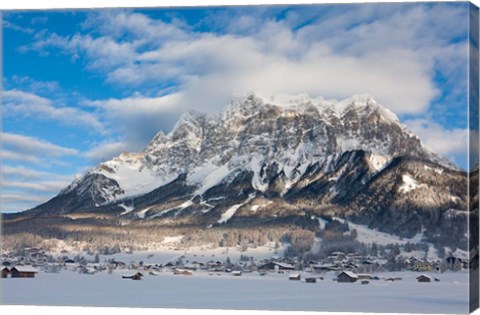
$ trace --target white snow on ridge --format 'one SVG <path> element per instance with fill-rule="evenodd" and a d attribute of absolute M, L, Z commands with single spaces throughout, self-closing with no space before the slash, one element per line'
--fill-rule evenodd
<path fill-rule="evenodd" d="M 408 174 L 406 174 L 402 176 L 403 183 L 402 186 L 399 187 L 398 191 L 402 193 L 407 193 L 421 187 L 425 186 L 424 184 L 420 184 L 413 178 Z"/>
<path fill-rule="evenodd" d="M 267 190 L 268 188 L 268 184 L 266 184 L 262 183 L 262 181 L 260 177 L 260 173 L 262 164 L 262 157 L 258 155 L 256 155 L 252 157 L 251 162 L 251 169 L 254 173 L 252 180 L 252 185 L 255 189 L 263 192 Z"/>
<path fill-rule="evenodd" d="M 250 195 L 248 199 L 244 202 L 243 203 L 231 206 L 229 209 L 222 214 L 220 219 L 216 222 L 219 223 L 225 223 L 229 220 L 231 219 L 238 209 L 250 201 L 254 198 L 254 194 Z"/>
<path fill-rule="evenodd" d="M 194 204 L 193 203 L 191 200 L 189 200 L 177 206 L 163 210 L 149 217 L 148 219 L 151 219 L 159 217 L 168 213 L 174 210 L 182 210 Z"/>
<path fill-rule="evenodd" d="M 170 236 L 164 237 L 163 242 L 165 244 L 172 244 L 181 242 L 184 236 L 183 235 L 179 235 L 177 236 Z"/>
<path fill-rule="evenodd" d="M 236 212 L 240 207 L 244 205 L 243 202 L 242 204 L 238 204 L 230 207 L 227 211 L 222 214 L 220 219 L 216 222 L 219 223 L 226 223 Z"/>
<path fill-rule="evenodd" d="M 426 170 L 430 170 L 430 171 L 432 170 L 438 174 L 440 174 L 440 176 L 443 172 L 443 170 L 439 168 L 432 168 L 426 165 L 424 165 L 424 169 Z"/>
<path fill-rule="evenodd" d="M 223 164 L 225 165 L 218 166 L 213 163 L 209 161 L 208 163 L 194 169 L 187 177 L 187 184 L 192 185 L 196 184 L 201 183 L 201 185 L 194 193 L 194 195 L 201 195 L 210 188 L 218 184 L 228 175 L 230 171 L 228 167 L 228 163 Z"/>
<path fill-rule="evenodd" d="M 328 221 L 319 217 L 319 218 L 316 219 L 318 220 L 320 229 L 323 229 L 321 230 L 325 229 L 326 225 Z"/>
<path fill-rule="evenodd" d="M 413 239 L 400 239 L 399 237 L 375 230 L 371 229 L 364 225 L 356 224 L 346 220 L 339 218 L 334 218 L 334 219 L 343 223 L 347 223 L 350 229 L 350 231 L 354 229 L 357 231 L 357 240 L 362 243 L 369 244 L 375 243 L 379 245 L 397 244 L 401 245 L 409 242 L 414 243 L 418 243 L 419 237 L 417 236 Z"/>
<path fill-rule="evenodd" d="M 372 169 L 376 171 L 380 171 L 381 170 L 388 164 L 389 160 L 389 158 L 385 156 L 377 154 L 374 154 L 372 153 L 369 158 L 369 163 Z"/>
<path fill-rule="evenodd" d="M 134 207 L 132 206 L 127 206 L 123 203 L 118 205 L 126 210 L 120 214 L 123 215 L 129 213 L 133 210 L 134 210 Z"/>
<path fill-rule="evenodd" d="M 114 180 L 119 184 L 120 188 L 124 190 L 124 194 L 115 198 L 129 197 L 145 193 L 153 190 L 175 179 L 176 177 L 176 173 L 166 177 L 156 175 L 156 174 L 144 166 L 140 159 L 118 160 L 115 159 L 110 161 L 105 162 L 104 165 L 113 170 L 113 173 L 101 168 L 97 168 L 95 172 L 103 175 Z M 110 202 L 113 199 L 109 199 Z"/>
<path fill-rule="evenodd" d="M 272 203 L 274 202 L 272 201 L 268 201 L 268 202 L 263 204 L 259 204 L 251 206 L 251 210 L 254 214 L 255 213 L 261 208 L 263 208 L 267 206 Z"/>
<path fill-rule="evenodd" d="M 149 208 L 146 208 L 136 213 L 136 215 L 137 217 L 142 219 L 145 218 L 146 214 L 147 211 L 151 209 L 151 207 L 147 207 Z"/>

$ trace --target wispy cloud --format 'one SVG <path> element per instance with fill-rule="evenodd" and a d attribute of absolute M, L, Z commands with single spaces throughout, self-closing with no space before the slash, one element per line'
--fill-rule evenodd
<path fill-rule="evenodd" d="M 182 104 L 182 95 L 173 93 L 165 96 L 153 97 L 147 97 L 140 95 L 118 99 L 114 98 L 104 100 L 86 101 L 84 105 L 96 108 L 110 129 L 121 135 L 122 149 L 130 151 L 140 149 L 160 130 L 164 130 L 173 127 L 174 122 L 185 108 Z M 93 157 L 98 153 L 106 151 L 95 148 L 86 156 Z M 116 148 L 118 151 L 120 147 L 118 141 L 107 141 L 106 143 L 117 143 Z M 112 147 L 110 144 L 108 151 L 113 152 Z M 102 156 L 97 158 L 106 158 L 109 154 Z"/>
<path fill-rule="evenodd" d="M 41 93 L 52 93 L 57 92 L 61 89 L 58 81 L 41 81 L 35 80 L 28 76 L 13 75 L 10 80 L 12 85 L 14 85 L 17 87 L 24 87 L 25 89 L 20 90 L 26 90 L 36 94 Z"/>
<path fill-rule="evenodd" d="M 3 160 L 17 161 L 24 162 L 35 163 L 39 163 L 40 159 L 36 156 L 26 153 L 17 152 L 4 149 L 3 148 L 0 152 L 0 158 Z"/>
<path fill-rule="evenodd" d="M 92 162 L 96 163 L 107 160 L 119 155 L 121 153 L 128 150 L 128 145 L 123 142 L 114 142 L 110 143 L 101 143 L 97 145 L 88 151 L 84 153 L 84 156 Z"/>
<path fill-rule="evenodd" d="M 13 202 L 21 202 L 28 203 L 28 204 L 32 203 L 36 204 L 44 202 L 48 200 L 48 197 L 44 196 L 27 195 L 6 193 L 2 195 L 2 202 L 6 203 Z"/>
<path fill-rule="evenodd" d="M 2 187 L 15 188 L 20 188 L 28 190 L 38 191 L 42 192 L 57 193 L 68 185 L 68 182 L 64 181 L 51 181 L 33 182 L 11 181 L 2 181 Z"/>
<path fill-rule="evenodd" d="M 2 140 L 2 146 L 5 148 L 16 151 L 20 159 L 26 159 L 22 155 L 30 154 L 33 158 L 44 157 L 54 157 L 68 155 L 74 155 L 80 152 L 76 149 L 63 147 L 43 140 L 28 136 L 13 133 L 3 132 L 0 136 Z M 6 154 L 6 157 L 13 158 L 12 152 Z M 1 157 L 5 157 L 3 153 Z"/>
<path fill-rule="evenodd" d="M 3 113 L 5 117 L 18 116 L 29 118 L 33 118 L 41 120 L 48 120 L 57 122 L 61 124 L 79 126 L 87 128 L 92 128 L 100 132 L 104 131 L 103 125 L 96 116 L 92 113 L 78 109 L 80 108 L 63 106 L 64 107 L 55 106 L 52 100 L 30 93 L 15 89 L 11 90 L 7 90 L 3 92 Z"/>
<path fill-rule="evenodd" d="M 438 154 L 444 155 L 453 161 L 459 157 L 466 158 L 469 146 L 469 140 L 468 129 L 455 128 L 449 129 L 431 120 L 421 118 L 420 119 L 409 120 L 404 123 L 421 139 L 422 143 Z"/>
<path fill-rule="evenodd" d="M 2 166 L 2 175 L 6 178 L 15 178 L 28 179 L 49 178 L 70 180 L 74 177 L 71 175 L 67 175 L 51 173 L 52 172 L 41 171 L 34 169 L 24 167 L 20 166 Z"/>
<path fill-rule="evenodd" d="M 20 32 L 28 34 L 32 34 L 36 31 L 34 29 L 17 25 L 5 19 L 4 18 L 2 25 L 3 23 L 3 27 L 6 28 L 14 30 Z"/>

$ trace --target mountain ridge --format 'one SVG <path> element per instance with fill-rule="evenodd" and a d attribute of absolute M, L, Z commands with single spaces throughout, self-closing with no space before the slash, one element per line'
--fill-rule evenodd
<path fill-rule="evenodd" d="M 44 204 L 27 211 L 24 215 L 43 216 L 83 212 L 107 213 L 129 220 L 154 220 L 160 225 L 193 225 L 207 227 L 222 225 L 301 222 L 310 225 L 307 213 L 313 216 L 325 214 L 347 217 L 387 232 L 403 236 L 410 236 L 425 231 L 425 235 L 435 238 L 434 228 L 428 218 L 442 226 L 452 226 L 449 218 L 438 221 L 449 213 L 460 213 L 465 206 L 466 192 L 462 184 L 466 175 L 447 160 L 427 149 L 416 136 L 403 125 L 394 114 L 367 95 L 355 96 L 341 102 L 321 99 L 311 99 L 304 95 L 296 97 L 264 97 L 251 94 L 244 97 L 236 98 L 218 115 L 208 115 L 193 111 L 183 114 L 173 129 L 167 134 L 160 131 L 142 151 L 135 153 L 124 153 L 99 165 L 64 189 L 61 193 Z M 397 213 L 404 213 L 407 218 L 402 221 L 403 231 L 388 220 L 398 220 Z M 453 192 L 449 189 L 453 182 L 457 187 Z M 435 193 L 439 196 L 428 202 Z M 441 175 L 443 180 L 434 180 Z"/>

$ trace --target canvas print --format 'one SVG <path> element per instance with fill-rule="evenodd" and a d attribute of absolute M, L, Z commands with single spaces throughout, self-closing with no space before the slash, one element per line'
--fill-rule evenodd
<path fill-rule="evenodd" d="M 389 3 L 135 8 L 2 11 L 2 23 L 1 238 L 1 302 L 8 305 L 49 305 L 203 309 L 423 313 L 468 313 L 478 308 L 478 8 L 469 2 Z"/>

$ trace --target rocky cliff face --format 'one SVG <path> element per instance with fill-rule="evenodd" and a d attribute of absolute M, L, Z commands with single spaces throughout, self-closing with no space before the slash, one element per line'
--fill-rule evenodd
<path fill-rule="evenodd" d="M 126 153 L 99 165 L 47 203 L 29 211 L 32 215 L 92 211 L 115 213 L 129 219 L 154 219 L 167 224 L 189 223 L 208 226 L 224 224 L 243 224 L 282 221 L 311 214 L 327 213 L 348 217 L 362 223 L 400 235 L 410 236 L 421 232 L 434 237 L 437 228 L 447 228 L 456 220 L 462 220 L 466 209 L 466 174 L 441 157 L 424 147 L 416 136 L 400 123 L 395 115 L 368 96 L 356 96 L 340 102 L 304 97 L 262 97 L 252 94 L 232 101 L 219 116 L 208 116 L 194 111 L 184 114 L 169 134 L 158 133 L 143 151 L 136 153 Z"/>

